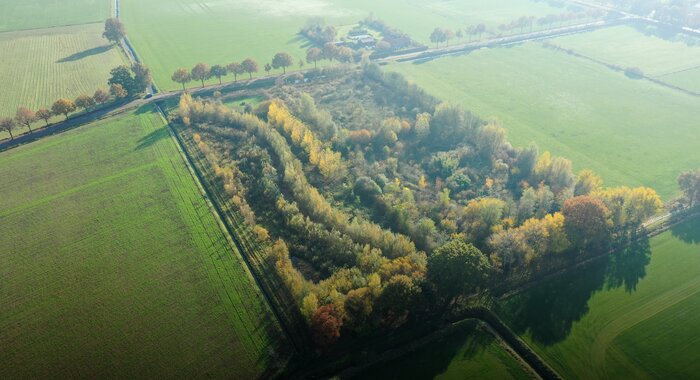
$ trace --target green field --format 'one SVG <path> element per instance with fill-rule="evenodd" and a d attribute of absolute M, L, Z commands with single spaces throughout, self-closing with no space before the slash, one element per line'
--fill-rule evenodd
<path fill-rule="evenodd" d="M 438 339 L 417 350 L 402 357 L 389 362 L 380 364 L 357 377 L 367 379 L 433 379 L 439 380 L 462 379 L 528 379 L 532 377 L 501 345 L 494 336 L 486 331 L 473 320 L 464 322 L 456 329 L 447 336 Z"/>
<path fill-rule="evenodd" d="M 16 109 L 20 106 L 27 106 L 33 109 L 44 107 L 48 108 L 57 99 L 63 97 L 74 98 L 82 94 L 92 95 L 97 88 L 107 88 L 107 81 L 111 69 L 126 62 L 119 48 L 110 46 L 101 36 L 103 27 L 100 23 L 86 25 L 17 32 L 0 33 L 0 49 L 3 53 L 3 58 L 0 62 L 0 81 L 3 89 L 0 93 L 0 116 L 14 116 Z M 18 127 L 18 132 L 26 132 L 26 127 Z M 3 132 L 0 138 L 6 138 L 7 134 Z M 35 126 L 43 125 L 42 121 Z"/>
<path fill-rule="evenodd" d="M 572 49 L 578 53 L 612 64 L 616 64 L 622 67 L 638 67 L 647 75 L 656 78 L 691 69 L 700 67 L 700 46 L 690 46 L 685 42 L 666 39 L 650 34 L 646 35 L 633 26 L 618 26 L 597 30 L 593 32 L 573 35 L 556 39 L 555 43 L 565 48 Z"/>
<path fill-rule="evenodd" d="M 553 13 L 557 14 L 570 11 L 563 7 L 553 7 L 546 1 L 518 0 L 478 0 L 474 1 L 452 0 L 414 0 L 402 1 L 398 0 L 386 1 L 360 0 L 335 0 L 339 3 L 349 4 L 364 11 L 365 16 L 371 12 L 377 17 L 384 20 L 389 24 L 407 33 L 414 39 L 426 45 L 432 45 L 429 38 L 430 34 L 436 27 L 456 29 L 464 29 L 469 26 L 484 23 L 489 30 L 496 31 L 500 24 L 507 24 L 523 16 L 533 16 L 538 17 Z M 461 42 L 468 42 L 467 38 Z"/>
<path fill-rule="evenodd" d="M 666 82 L 697 93 L 700 93 L 700 67 L 691 69 L 685 70 L 672 73 L 661 76 L 657 78 Z"/>
<path fill-rule="evenodd" d="M 190 68 L 199 62 L 214 64 L 227 64 L 249 56 L 259 60 L 261 69 L 278 51 L 287 51 L 295 58 L 295 62 L 304 57 L 309 42 L 297 35 L 298 31 L 310 18 L 321 17 L 330 25 L 354 24 L 372 14 L 409 34 L 415 39 L 427 43 L 430 32 L 436 27 L 466 28 L 470 24 L 485 22 L 490 25 L 509 21 L 524 15 L 540 15 L 563 12 L 565 9 L 549 7 L 546 3 L 527 0 L 508 0 L 464 2 L 459 0 L 401 1 L 397 0 L 377 1 L 326 0 L 242 1 L 170 0 L 152 0 L 147 2 L 136 0 L 121 0 L 122 18 L 128 30 L 130 40 L 141 57 L 154 71 L 154 80 L 162 89 L 176 89 L 180 87 L 169 79 L 178 67 Z"/>
<path fill-rule="evenodd" d="M 700 46 L 689 46 L 686 42 L 670 40 L 651 34 L 644 34 L 635 27 L 626 25 L 601 29 L 591 32 L 558 38 L 552 42 L 563 47 L 572 49 L 579 53 L 608 63 L 615 64 L 625 67 L 638 67 L 647 75 L 655 77 L 700 66 Z"/>
<path fill-rule="evenodd" d="M 602 175 L 608 185 L 649 185 L 667 199 L 677 193 L 676 176 L 682 171 L 696 166 L 700 156 L 700 136 L 696 132 L 700 117 L 696 98 L 643 80 L 633 80 L 604 66 L 542 47 L 539 42 L 521 45 L 475 51 L 465 55 L 435 59 L 429 62 L 392 64 L 387 69 L 402 73 L 409 79 L 439 98 L 460 104 L 484 118 L 494 117 L 502 121 L 512 142 L 519 147 L 536 141 L 540 148 L 571 159 L 576 170 L 590 168 Z"/>
<path fill-rule="evenodd" d="M 0 223 L 4 228 L 0 240 L 0 332 L 0 378 L 82 378 L 221 377 L 254 378 L 265 370 L 280 331 L 237 251 L 232 248 L 199 191 L 160 116 L 146 108 L 0 153 L 0 177 L 13 179 L 0 182 Z"/>
<path fill-rule="evenodd" d="M 5 0 L 0 2 L 0 32 L 42 28 L 90 23 L 103 21 L 111 15 L 113 0 L 74 0 L 69 1 L 59 0 Z"/>
<path fill-rule="evenodd" d="M 505 303 L 501 314 L 522 337 L 567 379 L 596 379 L 695 378 L 700 368 L 697 359 L 698 330 L 700 326 L 695 312 L 700 311 L 700 219 L 697 218 L 651 239 L 647 245 L 643 242 L 613 256 L 609 260 L 581 271 L 575 276 L 569 276 L 544 284 L 512 298 Z"/>

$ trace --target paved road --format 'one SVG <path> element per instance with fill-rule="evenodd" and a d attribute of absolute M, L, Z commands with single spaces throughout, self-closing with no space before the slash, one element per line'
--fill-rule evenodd
<path fill-rule="evenodd" d="M 552 38 L 585 32 L 626 22 L 630 19 L 624 16 L 619 18 L 610 20 L 604 20 L 581 24 L 565 26 L 556 28 L 526 33 L 517 34 L 479 41 L 439 48 L 434 48 L 419 52 L 393 55 L 388 57 L 375 60 L 375 62 L 390 62 L 395 61 L 399 62 L 423 59 L 429 59 L 462 53 L 479 49 L 511 45 L 525 42 Z"/>

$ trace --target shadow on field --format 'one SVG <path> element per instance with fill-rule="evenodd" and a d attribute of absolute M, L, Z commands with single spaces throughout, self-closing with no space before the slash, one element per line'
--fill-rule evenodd
<path fill-rule="evenodd" d="M 293 37 L 293 38 L 288 41 L 287 42 L 288 46 L 290 44 L 297 44 L 297 42 L 302 49 L 307 49 L 312 47 L 316 47 L 316 45 L 305 36 L 303 34 L 299 33 Z"/>
<path fill-rule="evenodd" d="M 673 236 L 687 243 L 692 244 L 700 244 L 700 219 L 696 218 L 695 220 L 688 222 L 679 224 L 672 227 L 671 230 Z"/>
<path fill-rule="evenodd" d="M 474 358 L 492 344 L 495 339 L 491 334 L 480 330 L 477 321 L 473 320 L 467 322 L 457 330 L 426 345 L 413 352 L 391 361 L 379 364 L 368 369 L 357 378 L 366 379 L 432 379 L 446 371 L 453 360 L 465 361 Z"/>
<path fill-rule="evenodd" d="M 636 291 L 637 283 L 646 276 L 646 266 L 650 263 L 651 257 L 651 250 L 648 237 L 632 242 L 624 249 L 611 256 L 608 263 L 607 274 L 607 289 L 613 289 L 624 286 L 624 289 L 629 293 Z"/>
<path fill-rule="evenodd" d="M 114 45 L 105 45 L 85 50 L 71 55 L 58 60 L 56 63 L 74 62 L 88 57 L 101 54 L 106 52 L 112 49 Z"/>
<path fill-rule="evenodd" d="M 508 299 L 500 308 L 499 312 L 509 321 L 512 328 L 519 336 L 527 332 L 536 343 L 546 345 L 552 345 L 567 338 L 574 322 L 578 321 L 589 312 L 588 301 L 596 292 L 605 289 L 610 290 L 622 287 L 630 294 L 635 291 L 640 280 L 646 276 L 646 266 L 650 263 L 651 251 L 648 238 L 644 238 L 632 243 L 626 248 L 600 260 L 594 262 L 583 268 L 577 269 L 578 273 L 567 273 L 558 278 L 539 285 L 532 289 Z"/>
<path fill-rule="evenodd" d="M 138 144 L 134 150 L 140 150 L 145 149 L 150 147 L 162 139 L 169 137 L 167 129 L 163 128 L 159 128 L 159 129 L 150 133 L 139 140 Z"/>

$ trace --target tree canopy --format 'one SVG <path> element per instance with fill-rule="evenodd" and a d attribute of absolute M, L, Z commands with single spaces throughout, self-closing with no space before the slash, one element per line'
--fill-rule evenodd
<path fill-rule="evenodd" d="M 64 115 L 67 120 L 69 114 L 73 112 L 76 111 L 76 107 L 75 103 L 71 100 L 67 99 L 58 99 L 52 106 L 52 112 L 57 115 Z"/>
<path fill-rule="evenodd" d="M 114 44 L 118 44 L 121 39 L 125 37 L 126 31 L 123 25 L 119 19 L 114 18 L 110 18 L 105 21 L 105 28 L 103 33 L 103 37 Z"/>
<path fill-rule="evenodd" d="M 433 282 L 447 302 L 452 302 L 457 296 L 469 294 L 485 284 L 485 280 L 489 277 L 491 266 L 488 259 L 478 248 L 460 239 L 454 239 L 435 250 L 428 260 L 428 278 Z"/>
<path fill-rule="evenodd" d="M 277 53 L 273 58 L 272 63 L 272 67 L 275 69 L 281 68 L 283 69 L 283 73 L 286 73 L 286 67 L 293 65 L 294 61 L 292 57 L 287 53 L 281 52 L 282 53 Z"/>

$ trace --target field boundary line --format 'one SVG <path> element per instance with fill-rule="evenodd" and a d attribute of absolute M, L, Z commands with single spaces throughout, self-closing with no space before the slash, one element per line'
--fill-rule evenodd
<path fill-rule="evenodd" d="M 650 299 L 646 302 L 635 307 L 607 323 L 598 333 L 596 338 L 591 345 L 593 356 L 593 364 L 600 368 L 604 368 L 605 356 L 607 349 L 617 337 L 628 329 L 637 325 L 676 305 L 697 294 L 700 293 L 700 279 L 696 279 L 671 289 Z"/>
<path fill-rule="evenodd" d="M 662 73 L 658 75 L 655 75 L 655 77 L 660 78 L 671 75 L 681 73 L 698 69 L 700 69 L 700 65 L 690 67 L 686 68 L 668 72 Z"/>
<path fill-rule="evenodd" d="M 564 53 L 573 57 L 588 61 L 605 67 L 615 72 L 625 73 L 628 68 L 609 63 L 604 61 L 578 52 L 572 49 L 570 49 L 557 45 L 551 44 L 544 47 L 552 50 L 556 52 Z M 663 87 L 695 97 L 700 97 L 700 93 L 683 88 L 669 83 L 657 78 L 656 78 L 643 73 L 637 77 Z"/>
<path fill-rule="evenodd" d="M 23 32 L 37 31 L 44 30 L 48 30 L 60 28 L 73 27 L 98 24 L 103 24 L 105 21 L 91 21 L 93 22 L 76 23 L 72 24 L 58 25 L 46 27 L 29 28 L 1 31 L 0 30 L 0 34 L 14 33 Z"/>

